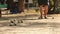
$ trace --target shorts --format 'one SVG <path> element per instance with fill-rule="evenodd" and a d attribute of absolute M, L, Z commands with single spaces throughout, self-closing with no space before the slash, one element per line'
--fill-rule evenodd
<path fill-rule="evenodd" d="M 48 5 L 48 0 L 38 0 L 38 4 L 41 5 Z"/>

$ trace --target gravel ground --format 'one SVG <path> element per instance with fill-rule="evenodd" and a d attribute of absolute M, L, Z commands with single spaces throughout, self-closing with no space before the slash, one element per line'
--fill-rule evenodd
<path fill-rule="evenodd" d="M 8 27 L 4 26 L 6 27 L 0 27 L 0 34 L 60 34 L 60 28 L 48 27 L 44 26 L 46 27 L 37 27 L 35 26 L 34 28 L 30 27 L 15 27 L 17 26 Z"/>
<path fill-rule="evenodd" d="M 57 22 L 60 22 L 60 15 L 53 15 L 54 19 L 47 19 L 48 20 L 46 23 L 41 23 L 41 22 L 38 23 L 38 22 L 31 23 L 30 22 L 28 23 L 28 20 L 25 21 L 24 23 L 17 23 L 17 21 L 15 21 L 17 25 L 13 25 L 12 26 L 10 25 L 11 24 L 11 22 L 9 22 L 10 19 L 14 20 L 15 19 L 19 20 L 20 19 L 26 18 L 27 20 L 28 18 L 30 19 L 33 18 L 33 19 L 37 19 L 38 18 L 38 16 L 36 17 L 35 15 L 34 17 L 31 16 L 31 17 L 30 16 L 25 16 L 25 17 L 15 17 L 16 18 L 12 17 L 12 18 L 8 18 L 8 19 L 6 19 L 6 21 L 0 21 L 0 34 L 60 34 L 60 23 Z M 54 21 L 54 23 L 49 23 L 49 20 Z M 31 20 L 33 22 L 33 20 Z M 38 20 L 37 20 L 38 21 Z M 44 21 L 44 20 L 43 20 Z M 56 22 L 56 23 L 55 23 Z"/>

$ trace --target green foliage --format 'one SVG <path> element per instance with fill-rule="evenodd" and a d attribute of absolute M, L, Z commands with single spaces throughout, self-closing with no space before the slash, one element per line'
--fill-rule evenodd
<path fill-rule="evenodd" d="M 58 10 L 60 13 L 60 4 L 58 4 L 57 8 L 57 12 Z"/>
<path fill-rule="evenodd" d="M 38 0 L 33 0 L 33 3 L 37 3 Z"/>
<path fill-rule="evenodd" d="M 50 6 L 54 5 L 54 4 L 53 0 L 49 0 L 49 2 Z"/>

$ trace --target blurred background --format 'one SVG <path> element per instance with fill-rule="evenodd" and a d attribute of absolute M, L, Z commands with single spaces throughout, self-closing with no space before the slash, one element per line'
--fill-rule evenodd
<path fill-rule="evenodd" d="M 11 14 L 20 14 L 26 12 L 24 13 L 29 12 L 33 13 L 31 12 L 35 13 L 33 12 L 39 13 L 39 9 L 38 0 L 0 0 L 0 13 L 1 15 L 5 15 L 6 13 L 6 15 Z M 60 0 L 48 0 L 49 2 L 48 1 L 49 9 L 48 14 L 60 14 Z"/>

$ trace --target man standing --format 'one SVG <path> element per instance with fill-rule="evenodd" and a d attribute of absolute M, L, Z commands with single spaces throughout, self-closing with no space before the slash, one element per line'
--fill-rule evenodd
<path fill-rule="evenodd" d="M 41 14 L 39 18 L 40 19 L 44 18 L 43 17 L 42 18 L 43 12 L 42 14 L 43 10 L 42 12 L 44 6 L 44 8 L 44 17 L 46 19 L 47 19 L 48 7 L 48 0 L 38 0 L 38 2 L 40 9 L 40 14 Z"/>

